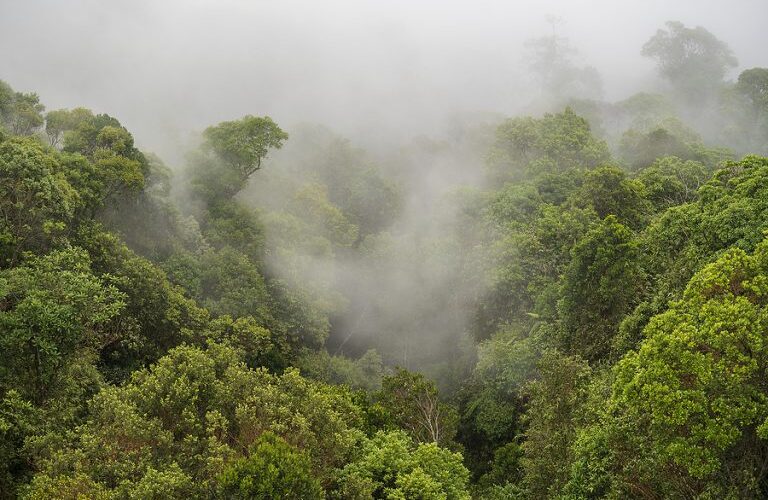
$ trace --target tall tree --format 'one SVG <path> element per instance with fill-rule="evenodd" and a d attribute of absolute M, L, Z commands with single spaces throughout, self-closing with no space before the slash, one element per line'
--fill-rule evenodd
<path fill-rule="evenodd" d="M 570 353 L 575 353 L 592 362 L 606 358 L 611 353 L 613 338 L 617 332 L 619 323 L 637 299 L 641 285 L 642 271 L 639 265 L 639 252 L 637 242 L 631 230 L 620 223 L 615 215 L 609 215 L 580 240 L 572 249 L 572 260 L 563 278 L 562 298 L 559 304 L 563 327 L 562 346 Z"/>
<path fill-rule="evenodd" d="M 642 49 L 642 55 L 656 60 L 660 75 L 669 81 L 678 93 L 692 105 L 701 104 L 708 100 L 722 83 L 727 71 L 737 65 L 738 61 L 727 44 L 701 26 L 690 28 L 677 21 L 668 21 L 665 29 L 660 29 L 645 44 Z"/>
<path fill-rule="evenodd" d="M 280 149 L 289 136 L 269 117 L 258 117 L 247 115 L 239 120 L 223 122 L 204 131 L 205 147 L 229 165 L 236 175 L 239 183 L 231 186 L 235 193 L 241 189 L 251 174 L 260 169 L 270 149 Z"/>
<path fill-rule="evenodd" d="M 590 66 L 580 67 L 573 61 L 573 57 L 578 53 L 567 38 L 558 35 L 556 31 L 558 19 L 551 16 L 548 20 L 552 27 L 552 35 L 529 39 L 525 44 L 529 52 L 529 67 L 537 78 L 542 90 L 547 94 L 547 98 L 562 102 L 570 98 L 601 98 L 603 93 L 602 82 L 600 76 L 596 69 Z"/>
<path fill-rule="evenodd" d="M 762 242 L 752 256 L 739 249 L 728 250 L 715 262 L 705 267 L 691 279 L 681 301 L 673 303 L 669 310 L 654 317 L 644 331 L 644 339 L 637 350 L 629 353 L 615 366 L 613 388 L 607 410 L 598 425 L 586 429 L 579 438 L 577 458 L 572 479 L 575 499 L 601 490 L 607 497 L 674 498 L 766 498 L 768 471 L 768 336 L 768 243 Z"/>

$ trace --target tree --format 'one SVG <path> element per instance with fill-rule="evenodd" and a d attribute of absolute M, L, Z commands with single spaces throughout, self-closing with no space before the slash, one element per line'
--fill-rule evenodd
<path fill-rule="evenodd" d="M 363 356 L 355 360 L 341 355 L 330 355 L 326 350 L 314 351 L 304 353 L 297 363 L 304 375 L 312 379 L 334 384 L 345 384 L 354 389 L 363 389 L 370 392 L 380 389 L 383 369 L 382 359 L 378 352 L 372 349 L 366 352 Z"/>
<path fill-rule="evenodd" d="M 16 390 L 5 390 L 0 400 L 0 498 L 4 499 L 13 497 L 18 486 L 28 480 L 30 465 L 21 451 L 28 436 L 32 435 L 40 428 L 35 407 Z"/>
<path fill-rule="evenodd" d="M 6 126 L 10 120 L 14 98 L 14 92 L 11 86 L 4 81 L 0 80 L 0 125 Z"/>
<path fill-rule="evenodd" d="M 591 371 L 586 362 L 578 356 L 567 356 L 551 349 L 543 353 L 537 364 L 539 376 L 525 387 L 525 391 L 528 401 L 528 409 L 524 417 L 527 427 L 524 432 L 523 455 L 521 462 L 523 467 L 526 492 L 533 498 L 552 498 L 557 496 L 569 478 L 570 468 L 573 458 L 571 447 L 576 437 L 576 432 L 580 419 L 579 411 L 586 399 L 588 382 Z"/>
<path fill-rule="evenodd" d="M 671 156 L 657 159 L 651 166 L 640 171 L 637 176 L 637 180 L 641 182 L 645 188 L 645 198 L 652 203 L 656 211 L 661 211 L 670 207 L 694 201 L 697 197 L 698 190 L 705 182 L 708 177 L 708 171 L 701 163 L 694 161 L 685 161 L 677 157 Z"/>
<path fill-rule="evenodd" d="M 57 111 L 54 120 L 54 129 L 60 128 L 64 135 L 63 151 L 78 153 L 92 159 L 98 155 L 108 152 L 117 155 L 142 163 L 142 168 L 146 167 L 146 160 L 141 152 L 135 147 L 133 137 L 128 131 L 117 119 L 106 114 L 94 115 L 89 109 L 77 108 L 64 113 Z"/>
<path fill-rule="evenodd" d="M 64 232 L 75 211 L 78 201 L 78 195 L 67 181 L 57 157 L 44 149 L 40 143 L 32 138 L 13 138 L 0 143 L 0 267 L 17 264 L 23 252 L 31 250 L 44 251 L 51 243 L 54 238 Z"/>
<path fill-rule="evenodd" d="M 42 462 L 29 490 L 40 498 L 53 485 L 70 483 L 78 478 L 117 497 L 132 498 L 131 493 L 145 486 L 148 491 L 177 490 L 171 497 L 210 498 L 218 490 L 224 472 L 226 488 L 299 487 L 315 491 L 315 481 L 329 488 L 335 474 L 351 459 L 355 444 L 361 439 L 362 411 L 354 402 L 349 390 L 304 379 L 294 368 L 277 377 L 264 369 L 250 370 L 242 361 L 238 352 L 225 344 L 210 343 L 206 350 L 187 346 L 176 347 L 149 368 L 136 371 L 128 382 L 120 386 L 105 386 L 89 403 L 86 422 L 47 460 Z M 260 479 L 264 481 L 260 486 L 249 479 L 252 473 L 271 470 L 282 464 L 289 468 Z M 317 480 L 309 480 L 306 470 Z"/>
<path fill-rule="evenodd" d="M 549 20 L 552 25 L 552 35 L 531 39 L 526 42 L 526 47 L 530 53 L 530 60 L 529 67 L 536 75 L 543 90 L 547 93 L 547 97 L 563 101 L 568 98 L 600 98 L 603 91 L 600 75 L 594 67 L 578 67 L 572 60 L 572 56 L 577 55 L 577 50 L 571 46 L 568 39 L 557 35 L 555 28 L 557 20 L 553 18 Z"/>
<path fill-rule="evenodd" d="M 639 229 L 644 225 L 650 206 L 645 198 L 644 185 L 636 180 L 627 179 L 625 172 L 616 167 L 610 166 L 596 168 L 586 173 L 582 186 L 573 194 L 571 201 L 578 206 L 592 208 L 601 219 L 614 214 L 620 222 L 632 228 Z"/>
<path fill-rule="evenodd" d="M 120 334 L 108 324 L 125 306 L 124 297 L 114 286 L 93 275 L 89 258 L 82 249 L 71 248 L 40 257 L 23 266 L 0 272 L 0 328 L 4 333 L 0 341 L 0 355 L 6 360 L 0 370 L 0 387 L 14 387 L 24 396 L 39 404 L 45 400 L 48 393 L 55 390 L 61 372 L 78 356 L 89 350 L 97 351 L 115 340 L 113 336 Z"/>
<path fill-rule="evenodd" d="M 278 499 L 307 500 L 324 498 L 324 493 L 318 480 L 312 476 L 311 464 L 307 454 L 291 446 L 274 433 L 266 432 L 260 436 L 253 446 L 248 457 L 240 459 L 227 466 L 219 479 L 221 494 L 227 498 L 238 499 L 261 499 L 265 500 Z"/>
<path fill-rule="evenodd" d="M 462 444 L 465 463 L 472 472 L 473 478 L 487 485 L 494 484 L 502 484 L 513 479 L 501 477 L 515 467 L 510 462 L 509 452 L 517 445 L 514 441 L 520 429 L 520 417 L 524 406 L 518 391 L 510 393 L 497 387 L 505 381 L 478 374 L 472 382 L 463 384 L 460 403 L 461 419 L 458 427 L 457 440 Z M 520 358 L 510 357 L 504 361 L 509 365 L 514 364 Z M 498 465 L 496 462 L 496 455 L 500 455 Z"/>
<path fill-rule="evenodd" d="M 411 372 L 399 367 L 394 374 L 383 378 L 381 390 L 377 394 L 377 403 L 392 420 L 394 424 L 406 430 L 412 438 L 419 442 L 450 443 L 456 431 L 456 422 L 457 418 L 455 410 L 440 402 L 438 398 L 438 392 L 434 382 L 425 378 L 422 374 Z"/>
<path fill-rule="evenodd" d="M 125 296 L 125 306 L 120 315 L 119 321 L 123 335 L 117 338 L 102 350 L 102 370 L 110 381 L 126 380 L 132 371 L 156 361 L 170 349 L 182 343 L 191 343 L 203 341 L 203 333 L 210 319 L 209 312 L 184 295 L 183 291 L 170 283 L 164 272 L 148 260 L 136 255 L 115 235 L 105 232 L 101 226 L 92 223 L 83 225 L 73 237 L 74 242 L 88 252 L 94 274 L 107 278 Z"/>
<path fill-rule="evenodd" d="M 642 131 L 646 131 L 651 130 L 666 119 L 672 118 L 676 116 L 676 110 L 672 103 L 664 95 L 639 92 L 620 102 L 616 103 L 616 107 L 620 114 L 621 120 L 621 125 L 616 129 L 622 129 L 628 127 Z"/>
<path fill-rule="evenodd" d="M 751 153 L 768 154 L 768 68 L 754 68 L 743 71 L 739 76 L 734 90 L 742 99 L 743 105 L 736 106 L 735 117 L 737 124 L 737 135 L 747 138 L 747 144 Z"/>
<path fill-rule="evenodd" d="M 544 115 L 541 119 L 527 118 L 516 118 L 505 121 L 497 128 L 495 141 L 488 158 L 490 173 L 500 185 L 503 181 L 526 179 L 548 173 L 561 173 L 573 168 L 593 168 L 609 160 L 610 156 L 606 143 L 592 134 L 589 123 L 567 106 L 562 113 Z"/>
<path fill-rule="evenodd" d="M 203 134 L 208 148 L 237 171 L 243 181 L 260 168 L 270 149 L 280 149 L 283 143 L 288 137 L 270 117 L 257 117 L 248 115 L 239 120 L 224 122 L 206 129 Z"/>
<path fill-rule="evenodd" d="M 150 172 L 150 164 L 146 157 L 134 146 L 133 136 L 114 118 L 104 114 L 96 115 L 84 108 L 78 108 L 71 110 L 58 110 L 50 112 L 47 116 L 46 130 L 51 146 L 61 147 L 62 152 L 59 156 L 63 172 L 69 182 L 78 192 L 80 201 L 78 218 L 82 219 L 93 218 L 99 210 L 104 210 L 108 201 L 116 202 L 123 198 L 136 198 L 145 186 L 145 178 Z"/>
<path fill-rule="evenodd" d="M 727 71 L 738 63 L 727 44 L 721 41 L 703 27 L 689 28 L 676 21 L 670 21 L 666 23 L 667 30 L 661 29 L 645 43 L 642 49 L 642 55 L 656 59 L 659 73 L 670 82 L 683 98 L 687 99 L 691 105 L 701 104 L 713 96 L 714 92 L 722 83 Z"/>
<path fill-rule="evenodd" d="M 644 339 L 637 350 L 627 354 L 613 369 L 615 379 L 607 410 L 598 424 L 584 432 L 577 447 L 582 455 L 574 470 L 574 484 L 594 490 L 592 485 L 602 484 L 609 496 L 639 496 L 647 498 L 761 498 L 765 496 L 768 458 L 768 376 L 768 242 L 764 241 L 751 256 L 738 249 L 728 250 L 715 262 L 703 268 L 690 281 L 681 300 L 672 303 L 669 310 L 654 317 L 644 330 Z"/>
<path fill-rule="evenodd" d="M 620 139 L 619 149 L 622 159 L 626 161 L 632 170 L 637 170 L 651 165 L 656 159 L 667 156 L 674 156 L 691 160 L 694 156 L 694 152 L 685 141 L 665 128 L 659 127 L 645 133 L 634 129 L 627 130 Z"/>
<path fill-rule="evenodd" d="M 264 366 L 275 372 L 280 372 L 286 367 L 288 350 L 287 339 L 277 336 L 259 324 L 257 320 L 249 316 L 240 317 L 234 320 L 229 316 L 225 315 L 212 321 L 209 327 L 209 338 L 215 341 L 224 343 L 236 349 L 240 352 L 243 359 L 249 367 L 254 368 Z"/>
<path fill-rule="evenodd" d="M 79 124 L 83 123 L 93 118 L 92 112 L 85 108 L 77 108 L 70 110 L 66 109 L 54 110 L 47 113 L 45 117 L 45 131 L 49 139 L 51 146 L 57 147 L 61 145 L 62 139 L 65 133 L 75 130 Z"/>
<path fill-rule="evenodd" d="M 257 319 L 262 326 L 269 326 L 273 320 L 269 307 L 268 294 L 264 278 L 255 264 L 239 251 L 226 247 L 219 251 L 211 251 L 202 256 L 201 261 L 203 266 L 201 277 L 202 295 L 198 298 L 214 315 L 227 314 L 235 317 L 250 315 Z"/>
<path fill-rule="evenodd" d="M 610 215 L 590 230 L 572 249 L 572 260 L 565 273 L 562 286 L 562 296 L 559 306 L 563 329 L 561 343 L 566 352 L 578 354 L 590 362 L 605 359 L 611 351 L 613 339 L 617 332 L 619 323 L 637 300 L 642 284 L 643 274 L 639 264 L 638 244 L 631 230 L 619 223 L 616 216 Z"/>
<path fill-rule="evenodd" d="M 292 212 L 306 222 L 308 231 L 315 231 L 322 237 L 327 238 L 334 246 L 343 247 L 348 247 L 357 241 L 359 229 L 347 219 L 342 211 L 328 200 L 328 193 L 324 186 L 316 184 L 310 184 L 297 191 L 290 207 Z M 305 231 L 301 238 L 307 238 Z"/>
<path fill-rule="evenodd" d="M 462 464 L 461 455 L 439 447 L 434 443 L 424 443 L 414 446 L 413 441 L 402 431 L 378 431 L 372 438 L 363 440 L 358 458 L 345 466 L 340 473 L 340 493 L 342 498 L 364 499 L 368 498 L 395 499 L 418 498 L 426 500 L 469 500 L 467 488 L 469 472 Z"/>
<path fill-rule="evenodd" d="M 13 108 L 13 117 L 10 128 L 12 133 L 16 135 L 31 135 L 43 125 L 44 121 L 42 114 L 45 108 L 39 101 L 39 96 L 34 93 L 22 93 L 16 92 Z"/>
<path fill-rule="evenodd" d="M 5 126 L 10 133 L 14 135 L 31 135 L 43 125 L 44 121 L 42 113 L 46 109 L 39 101 L 39 96 L 34 93 L 26 93 L 16 92 L 5 82 L 0 79 L 0 130 Z"/>
<path fill-rule="evenodd" d="M 672 207 L 661 213 L 639 234 L 640 264 L 646 276 L 645 283 L 652 286 L 643 289 L 637 309 L 621 323 L 623 342 L 633 345 L 641 339 L 643 328 L 651 317 L 667 309 L 669 301 L 680 299 L 688 282 L 695 273 L 725 250 L 733 246 L 751 252 L 763 238 L 768 226 L 768 160 L 755 156 L 746 156 L 740 162 L 726 161 L 696 192 L 694 201 Z M 674 165 L 674 176 L 685 175 L 685 165 Z M 690 181 L 694 187 L 697 181 L 692 177 Z"/>
<path fill-rule="evenodd" d="M 748 98 L 755 109 L 764 112 L 768 112 L 768 68 L 756 68 L 745 70 L 739 75 L 736 87 L 739 93 Z"/>

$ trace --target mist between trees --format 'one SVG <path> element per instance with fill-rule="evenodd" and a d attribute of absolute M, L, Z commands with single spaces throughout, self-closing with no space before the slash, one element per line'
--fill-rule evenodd
<path fill-rule="evenodd" d="M 310 28 L 278 6 L 251 7 L 235 3 L 216 9 L 199 5 L 169 26 L 167 6 L 87 6 L 109 27 L 147 24 L 150 34 L 164 26 L 177 36 L 141 60 L 149 40 L 104 39 L 104 45 L 146 65 L 160 64 L 208 13 L 211 31 L 229 42 L 260 39 L 231 33 L 257 12 L 294 32 L 305 26 L 308 33 L 277 50 L 260 72 L 242 63 L 242 47 L 218 59 L 212 47 L 198 57 L 211 72 L 200 75 L 200 96 L 172 77 L 125 99 L 148 101 L 127 113 L 138 125 L 136 136 L 113 114 L 75 106 L 47 109 L 34 83 L 20 91 L 14 82 L 43 77 L 12 56 L 0 91 L 0 498 L 761 498 L 768 494 L 768 307 L 768 68 L 742 65 L 726 37 L 702 27 L 669 20 L 651 28 L 633 49 L 641 70 L 604 79 L 569 32 L 582 19 L 542 15 L 541 31 L 519 39 L 514 69 L 499 63 L 498 82 L 480 85 L 468 76 L 440 87 L 444 59 L 421 57 L 434 49 L 424 38 L 459 12 L 451 5 L 424 24 L 422 33 L 401 7 L 353 7 L 362 20 L 337 35 L 342 42 L 359 35 L 372 56 L 342 75 L 365 89 L 358 93 L 320 86 L 309 93 L 349 107 L 331 110 L 302 100 L 281 106 L 280 84 L 301 90 L 304 71 L 332 72 L 340 57 L 361 54 L 325 40 L 315 48 L 328 68 L 278 58 L 284 49 L 306 57 L 313 38 L 341 26 L 324 12 Z M 396 71 L 374 86 L 363 75 L 369 63 L 397 55 Z M 234 80 L 257 74 L 270 102 L 256 107 Z M 79 67 L 58 61 L 47 70 L 68 82 Z M 392 29 L 378 32 L 392 47 L 372 42 L 365 30 L 390 20 Z M 485 64 L 459 49 L 452 60 L 468 70 Z M 84 85 L 83 101 L 99 100 L 104 87 Z M 72 13 L 51 5 L 41 24 L 57 13 L 73 27 Z M 757 5 L 734 7 L 734 17 L 766 13 Z M 490 42 L 474 28 L 472 46 L 481 54 Z M 115 67 L 97 56 L 82 72 Z M 203 108 L 212 123 L 182 122 Z M 22 17 L 31 7 L 10 4 L 2 9 Z M 747 53 L 746 58 L 766 66 L 764 53 Z M 176 97 L 154 102 L 159 88 Z M 180 102 L 185 106 L 171 119 L 168 110 Z M 312 81 L 340 81 L 324 72 Z M 159 156 L 141 145 L 156 144 Z"/>

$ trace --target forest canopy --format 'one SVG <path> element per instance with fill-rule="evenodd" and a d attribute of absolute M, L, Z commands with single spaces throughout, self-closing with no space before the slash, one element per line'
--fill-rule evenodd
<path fill-rule="evenodd" d="M 167 165 L 115 116 L 82 107 L 47 110 L 43 96 L 0 80 L 0 499 L 146 499 L 229 498 L 286 499 L 766 498 L 768 486 L 768 67 L 741 68 L 732 47 L 705 28 L 670 20 L 635 50 L 655 64 L 658 85 L 615 99 L 607 99 L 597 68 L 584 64 L 553 18 L 552 33 L 526 42 L 529 73 L 542 91 L 531 113 L 456 115 L 449 133 L 381 140 L 369 148 L 325 125 L 284 122 L 248 108 L 202 128 Z"/>

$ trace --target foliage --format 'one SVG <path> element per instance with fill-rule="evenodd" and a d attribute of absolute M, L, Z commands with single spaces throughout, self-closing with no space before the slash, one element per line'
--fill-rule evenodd
<path fill-rule="evenodd" d="M 638 264 L 639 254 L 638 244 L 630 230 L 618 222 L 617 216 L 609 215 L 598 225 L 589 231 L 582 240 L 573 247 L 572 260 L 566 271 L 563 281 L 563 295 L 558 307 L 562 320 L 562 346 L 567 352 L 579 354 L 590 362 L 605 359 L 611 351 L 612 343 L 622 317 L 629 312 L 636 301 L 642 284 L 643 274 Z"/>
<path fill-rule="evenodd" d="M 527 425 L 525 432 L 525 440 L 522 446 L 523 456 L 520 460 L 524 473 L 523 481 L 527 494 L 534 498 L 548 498 L 556 496 L 568 480 L 573 456 L 571 449 L 581 419 L 579 414 L 580 406 L 584 404 L 590 373 L 589 366 L 579 356 L 566 356 L 555 351 L 545 351 L 538 362 L 539 377 L 525 388 L 528 399 L 528 409 L 525 417 Z"/>
<path fill-rule="evenodd" d="M 620 222 L 632 228 L 637 229 L 643 226 L 647 215 L 650 210 L 646 198 L 645 186 L 641 183 L 627 178 L 626 174 L 618 167 L 605 166 L 593 170 L 585 174 L 583 183 L 580 188 L 571 198 L 572 203 L 578 206 L 591 208 L 601 220 L 611 215 L 615 216 Z"/>
<path fill-rule="evenodd" d="M 33 134 L 44 124 L 44 119 L 42 114 L 46 107 L 40 103 L 39 96 L 35 93 L 28 93 L 16 92 L 4 81 L 0 80 L 0 129 L 7 128 L 11 134 L 19 136 L 28 136 Z"/>
<path fill-rule="evenodd" d="M 677 157 L 665 157 L 657 159 L 651 166 L 640 171 L 637 176 L 637 180 L 643 184 L 646 192 L 645 197 L 653 206 L 655 211 L 659 212 L 670 207 L 695 201 L 697 197 L 697 191 L 704 183 L 708 177 L 707 169 L 701 163 L 693 161 L 685 161 Z"/>
<path fill-rule="evenodd" d="M 358 458 L 343 468 L 340 473 L 340 492 L 342 498 L 376 498 L 399 499 L 413 498 L 454 500 L 459 499 L 469 499 L 467 488 L 469 473 L 461 462 L 461 455 L 438 447 L 435 443 L 423 443 L 415 446 L 405 433 L 398 431 L 389 432 L 379 431 L 371 438 L 363 441 Z"/>
<path fill-rule="evenodd" d="M 405 429 L 411 438 L 418 442 L 428 443 L 449 444 L 452 440 L 456 431 L 456 413 L 453 408 L 439 401 L 437 389 L 433 381 L 427 379 L 421 374 L 398 368 L 395 373 L 384 377 L 382 381 L 382 389 L 376 394 L 376 399 L 384 414 L 398 427 Z"/>
<path fill-rule="evenodd" d="M 32 492 L 38 492 L 52 482 L 68 481 L 76 471 L 118 495 L 132 490 L 155 475 L 184 478 L 193 496 L 207 496 L 216 490 L 218 478 L 232 461 L 242 456 L 252 446 L 258 446 L 260 436 L 267 432 L 277 434 L 292 446 L 307 450 L 313 473 L 326 482 L 334 468 L 343 464 L 357 438 L 353 428 L 361 423 L 357 408 L 345 390 L 310 382 L 291 370 L 279 377 L 263 370 L 249 370 L 240 360 L 236 351 L 226 346 L 213 344 L 206 351 L 189 347 L 174 348 L 148 370 L 136 371 L 126 386 L 105 388 L 91 400 L 89 419 L 71 444 L 52 456 L 32 483 Z M 271 446 L 268 438 L 260 444 Z"/>
<path fill-rule="evenodd" d="M 206 141 L 206 146 L 231 167 L 237 174 L 241 182 L 247 180 L 250 175 L 261 168 L 262 164 L 270 149 L 279 149 L 288 137 L 271 118 L 247 115 L 239 120 L 224 122 L 206 129 L 203 134 Z"/>
<path fill-rule="evenodd" d="M 497 129 L 496 140 L 492 148 L 489 159 L 490 167 L 493 177 L 499 181 L 517 180 L 545 173 L 562 172 L 572 168 L 592 168 L 608 160 L 609 152 L 605 142 L 593 136 L 588 122 L 573 112 L 569 107 L 560 114 L 546 114 L 542 119 L 518 118 L 507 120 Z"/>
<path fill-rule="evenodd" d="M 578 448 L 581 457 L 575 472 L 574 485 L 600 484 L 617 493 L 639 492 L 643 495 L 678 496 L 759 497 L 764 495 L 765 422 L 768 415 L 765 394 L 765 344 L 766 248 L 763 242 L 752 257 L 737 249 L 730 250 L 692 278 L 681 300 L 672 304 L 668 311 L 654 317 L 645 329 L 644 340 L 636 351 L 629 353 L 614 367 L 615 379 L 608 409 L 595 436 L 584 433 Z M 604 470 L 597 469 L 589 453 L 603 455 Z"/>
<path fill-rule="evenodd" d="M 44 252 L 52 246 L 54 239 L 64 233 L 74 214 L 79 198 L 78 194 L 68 182 L 56 155 L 46 151 L 40 143 L 32 138 L 13 138 L 0 143 L 0 267 L 17 265 L 25 251 Z"/>
<path fill-rule="evenodd" d="M 712 91 L 723 79 L 728 69 L 737 65 L 737 60 L 728 46 L 703 27 L 689 28 L 676 21 L 666 22 L 666 29 L 660 29 L 643 47 L 642 52 L 644 56 L 656 59 L 659 73 L 673 84 L 679 93 L 695 103 L 709 97 Z"/>
<path fill-rule="evenodd" d="M 368 391 L 375 391 L 381 388 L 383 370 L 382 357 L 374 350 L 369 350 L 362 356 L 355 360 L 339 355 L 330 355 L 324 351 L 315 352 L 311 351 L 304 353 L 297 362 L 303 375 L 313 379 L 335 384 L 345 384 L 354 389 L 364 389 Z"/>
<path fill-rule="evenodd" d="M 273 499 L 277 498 L 301 500 L 323 498 L 324 494 L 319 482 L 312 477 L 309 458 L 306 454 L 298 451 L 275 434 L 268 432 L 261 435 L 252 448 L 248 457 L 239 460 L 229 465 L 220 476 L 221 494 L 228 498 L 259 499 Z"/>
<path fill-rule="evenodd" d="M 56 386 L 62 369 L 72 362 L 71 358 L 81 355 L 86 350 L 99 351 L 116 340 L 120 333 L 111 322 L 125 306 L 124 297 L 112 283 L 93 275 L 87 254 L 81 249 L 72 248 L 40 257 L 23 266 L 0 272 L 0 327 L 4 333 L 0 342 L 0 354 L 5 361 L 0 369 L 0 387 L 17 389 L 25 398 L 41 403 Z"/>
<path fill-rule="evenodd" d="M 742 151 L 765 155 L 768 151 L 768 96 L 768 68 L 752 68 L 743 71 L 739 76 L 732 92 L 737 96 L 735 103 L 731 103 L 732 112 L 730 132 L 728 138 L 740 145 Z"/>
<path fill-rule="evenodd" d="M 298 126 L 288 137 L 271 118 L 250 116 L 207 128 L 178 178 L 158 157 L 141 152 L 118 119 L 82 108 L 45 111 L 36 93 L 19 93 L 0 81 L 0 426 L 0 498 L 436 498 L 634 498 L 761 498 L 768 495 L 768 396 L 765 340 L 768 277 L 768 159 L 750 155 L 736 162 L 720 142 L 739 152 L 766 152 L 765 68 L 746 69 L 733 84 L 724 80 L 735 60 L 725 44 L 703 29 L 671 22 L 643 47 L 679 96 L 640 93 L 615 103 L 589 99 L 599 93 L 596 73 L 573 63 L 566 43 L 555 35 L 532 41 L 533 65 L 545 93 L 574 106 L 539 118 L 484 116 L 479 127 L 459 119 L 443 138 L 419 138 L 375 164 L 372 156 L 321 126 Z M 474 168 L 486 154 L 486 172 Z"/>

